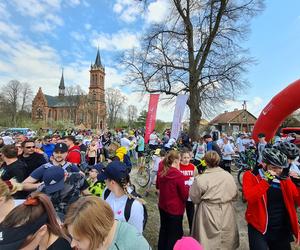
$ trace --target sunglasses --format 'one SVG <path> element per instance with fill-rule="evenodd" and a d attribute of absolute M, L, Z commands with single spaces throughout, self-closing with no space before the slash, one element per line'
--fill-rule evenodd
<path fill-rule="evenodd" d="M 27 146 L 24 148 L 28 149 L 35 148 L 35 146 Z"/>

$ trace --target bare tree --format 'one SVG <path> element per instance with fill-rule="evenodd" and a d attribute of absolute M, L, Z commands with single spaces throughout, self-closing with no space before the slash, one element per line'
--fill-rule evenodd
<path fill-rule="evenodd" d="M 123 95 L 119 89 L 116 89 L 110 88 L 106 90 L 106 101 L 108 113 L 108 124 L 110 128 L 114 127 L 114 125 L 118 117 L 121 113 L 122 109 L 126 103 L 126 96 Z"/>
<path fill-rule="evenodd" d="M 130 105 L 127 107 L 127 111 L 128 121 L 129 126 L 132 126 L 135 120 L 137 119 L 138 115 L 138 110 L 136 106 L 134 105 Z"/>
<path fill-rule="evenodd" d="M 128 82 L 139 86 L 141 90 L 151 93 L 164 93 L 172 98 L 180 94 L 189 94 L 188 104 L 190 111 L 190 119 L 189 130 L 190 136 L 194 139 L 199 136 L 200 121 L 203 113 L 209 113 L 224 102 L 224 100 L 233 98 L 247 87 L 247 82 L 242 75 L 253 61 L 248 55 L 246 50 L 241 47 L 241 42 L 246 36 L 249 30 L 250 19 L 263 9 L 263 0 L 170 0 L 170 12 L 164 21 L 158 24 L 152 25 L 145 35 L 140 46 L 124 56 L 124 62 L 129 68 Z"/>
<path fill-rule="evenodd" d="M 21 86 L 21 91 L 20 95 L 21 101 L 21 106 L 20 110 L 21 112 L 25 111 L 29 111 L 31 108 L 31 104 L 33 96 L 33 92 L 29 84 L 27 83 L 22 83 Z"/>

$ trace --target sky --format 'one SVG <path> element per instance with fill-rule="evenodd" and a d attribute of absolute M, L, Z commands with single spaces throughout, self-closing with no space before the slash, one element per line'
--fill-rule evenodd
<path fill-rule="evenodd" d="M 101 53 L 101 58 L 106 70 L 105 87 L 119 88 L 127 96 L 128 104 L 135 104 L 140 111 L 147 108 L 148 95 L 141 96 L 132 89 L 123 87 L 122 83 L 126 76 L 123 68 L 119 63 L 119 55 L 139 44 L 139 36 L 145 28 L 156 22 L 160 22 L 167 12 L 167 0 L 152 0 L 141 16 L 141 7 L 136 0 L 28 0 L 24 1 L 14 0 L 0 0 L 0 86 L 13 79 L 29 83 L 35 94 L 40 86 L 44 93 L 57 96 L 62 67 L 64 70 L 65 85 L 80 85 L 87 93 L 89 82 L 89 65 L 94 61 L 98 46 Z M 237 97 L 237 101 L 227 101 L 223 111 L 242 107 L 242 100 L 247 100 L 247 109 L 257 116 L 272 97 L 295 80 L 300 79 L 300 0 L 277 1 L 273 0 L 267 0 L 265 10 L 251 21 L 251 32 L 248 38 L 244 43 L 244 47 L 249 49 L 250 55 L 256 59 L 256 64 L 250 67 L 245 77 L 251 85 L 242 96 Z M 173 116 L 174 104 L 168 106 L 160 102 L 158 106 L 157 118 L 167 121 L 171 121 Z"/>

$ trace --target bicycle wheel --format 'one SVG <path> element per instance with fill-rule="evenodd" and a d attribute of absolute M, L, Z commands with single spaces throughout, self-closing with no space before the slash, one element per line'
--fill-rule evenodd
<path fill-rule="evenodd" d="M 245 171 L 243 168 L 241 171 L 240 169 L 237 175 L 237 179 L 240 186 L 242 186 L 243 174 L 244 176 Z"/>
<path fill-rule="evenodd" d="M 137 172 L 137 182 L 139 186 L 144 188 L 145 187 L 147 186 L 150 180 L 150 172 L 149 168 L 148 168 L 144 166 L 142 166 L 142 168 L 141 166 Z"/>

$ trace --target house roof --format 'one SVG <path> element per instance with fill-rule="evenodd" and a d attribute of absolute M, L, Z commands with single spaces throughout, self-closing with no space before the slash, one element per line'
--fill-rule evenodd
<path fill-rule="evenodd" d="M 78 98 L 80 97 L 79 95 L 69 96 L 56 96 L 44 95 L 47 101 L 48 107 L 74 107 L 78 105 Z"/>
<path fill-rule="evenodd" d="M 257 118 L 248 111 L 243 109 L 241 110 L 236 110 L 229 112 L 227 112 L 227 111 L 221 114 L 220 114 L 211 121 L 210 124 L 219 124 L 236 123 L 243 123 L 242 115 L 245 111 L 248 117 L 247 122 L 250 124 L 255 122 Z"/>

